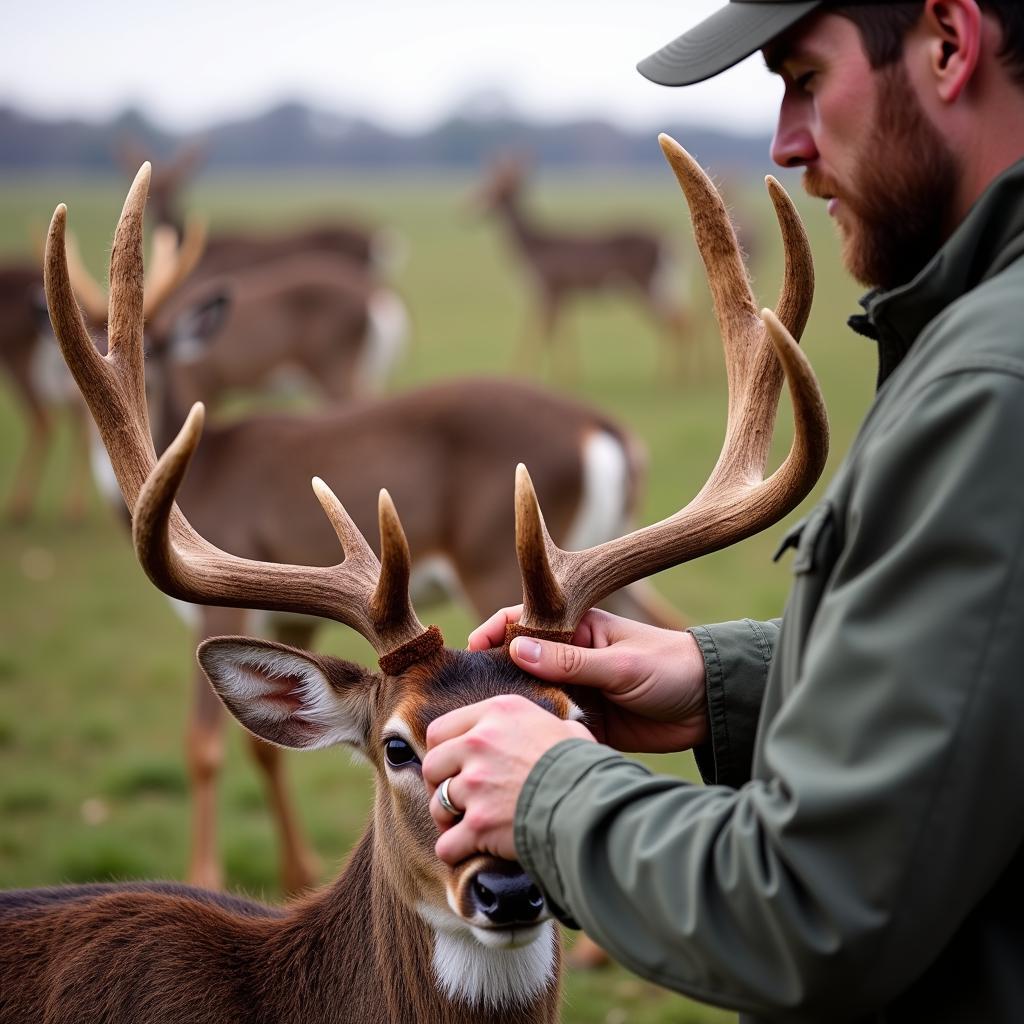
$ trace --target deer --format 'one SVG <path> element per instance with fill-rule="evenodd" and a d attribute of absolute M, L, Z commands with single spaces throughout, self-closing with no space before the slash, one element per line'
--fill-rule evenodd
<path fill-rule="evenodd" d="M 206 144 L 199 140 L 194 140 L 179 147 L 175 153 L 160 165 L 151 176 L 150 187 L 150 200 L 152 204 L 156 223 L 170 226 L 180 238 L 184 232 L 185 218 L 181 210 L 180 195 L 185 183 L 193 177 L 206 158 Z M 114 150 L 115 161 L 128 175 L 133 176 L 139 165 L 147 158 L 145 154 L 146 148 L 138 139 L 126 136 L 118 140 Z"/>
<path fill-rule="evenodd" d="M 404 302 L 396 291 L 342 257 L 328 253 L 297 253 L 266 262 L 217 273 L 205 273 L 202 256 L 190 258 L 195 268 L 147 317 L 147 351 L 154 357 L 159 354 L 179 394 L 212 405 L 229 392 L 265 390 L 286 376 L 300 375 L 301 382 L 327 401 L 346 401 L 358 395 L 379 392 L 406 345 L 409 317 Z M 94 325 L 105 323 L 107 296 L 76 258 L 69 264 L 76 293 Z M 198 222 L 186 230 L 185 250 L 188 246 L 188 231 L 201 232 Z M 182 250 L 177 259 L 190 260 Z"/>
<path fill-rule="evenodd" d="M 24 422 L 26 434 L 6 509 L 7 519 L 18 523 L 29 520 L 35 507 L 45 461 L 51 446 L 57 417 L 65 418 L 70 423 L 72 435 L 72 464 L 65 483 L 63 498 L 63 515 L 70 523 L 84 519 L 87 503 L 89 431 L 87 413 L 54 344 L 47 345 L 48 324 L 43 296 L 42 269 L 38 264 L 11 262 L 0 267 L 0 364 L 6 372 Z"/>
<path fill-rule="evenodd" d="M 498 218 L 531 287 L 534 309 L 520 342 L 514 365 L 519 369 L 538 357 L 538 347 L 551 352 L 565 305 L 575 297 L 611 292 L 623 293 L 636 299 L 653 321 L 662 337 L 665 364 L 678 377 L 683 369 L 682 354 L 689 323 L 687 306 L 678 293 L 673 251 L 667 240 L 648 228 L 625 227 L 587 233 L 555 229 L 538 224 L 524 208 L 522 197 L 527 170 L 522 160 L 507 155 L 492 162 L 484 182 L 471 205 Z"/>
<path fill-rule="evenodd" d="M 197 272 L 205 275 L 243 269 L 289 257 L 314 253 L 332 255 L 350 262 L 370 273 L 387 273 L 401 263 L 405 248 L 399 236 L 387 229 L 375 228 L 352 220 L 345 222 L 301 226 L 264 233 L 255 233 L 236 230 L 220 230 L 208 239 L 206 250 Z"/>
<path fill-rule="evenodd" d="M 132 516 L 135 553 L 151 582 L 179 601 L 315 615 L 347 624 L 369 641 L 378 656 L 378 671 L 268 641 L 235 636 L 210 639 L 199 648 L 197 659 L 227 710 L 266 742 L 302 749 L 348 744 L 372 763 L 375 780 L 374 811 L 337 881 L 280 908 L 171 883 L 129 883 L 30 890 L 0 894 L 0 1020 L 151 1022 L 285 1021 L 438 1024 L 553 1024 L 558 1018 L 560 951 L 549 906 L 519 865 L 479 854 L 449 868 L 432 851 L 436 833 L 419 769 L 429 721 L 455 707 L 501 693 L 517 693 L 563 717 L 584 715 L 567 693 L 524 674 L 503 648 L 479 653 L 447 648 L 437 627 L 424 627 L 410 603 L 411 549 L 388 490 L 378 495 L 379 558 L 328 483 L 314 477 L 313 490 L 341 549 L 342 561 L 327 567 L 253 560 L 220 549 L 195 527 L 175 499 L 200 450 L 204 407 L 196 403 L 171 445 L 157 458 L 147 419 L 142 345 L 141 220 L 142 169 L 119 222 L 111 258 L 111 311 L 107 356 L 98 354 L 76 307 L 63 253 L 66 207 L 55 210 L 47 247 L 47 296 L 58 339 L 103 438 Z M 757 309 L 725 210 L 710 181 L 679 145 L 663 135 L 661 145 L 693 211 L 694 229 L 708 270 L 726 358 L 729 395 L 725 440 L 717 462 L 699 495 L 668 518 L 589 548 L 566 550 L 553 543 L 528 469 L 515 470 L 515 541 L 524 601 L 522 618 L 509 632 L 570 637 L 586 609 L 624 586 L 765 529 L 797 506 L 823 472 L 828 448 L 827 415 L 812 368 L 794 338 L 805 326 L 812 287 L 810 253 L 796 210 L 774 178 L 767 182 L 786 244 L 786 273 L 776 312 Z M 793 442 L 781 467 L 764 476 L 783 378 L 788 381 L 794 412 Z"/>
<path fill-rule="evenodd" d="M 26 438 L 8 504 L 7 517 L 16 523 L 29 519 L 36 503 L 44 463 L 51 445 L 56 417 L 65 417 L 71 426 L 72 464 L 64 485 L 63 514 L 68 522 L 78 522 L 86 517 L 91 435 L 87 410 L 59 352 L 46 312 L 42 263 L 27 260 L 0 265 L 0 360 L 21 408 L 26 429 Z M 150 298 L 147 315 L 165 301 L 192 268 L 202 242 L 200 226 L 195 224 L 186 243 L 175 253 L 167 236 L 154 235 L 149 281 Z M 73 245 L 68 249 L 71 265 L 77 269 L 80 297 L 93 329 L 102 332 L 106 321 L 105 296 L 97 284 L 87 277 Z"/>
<path fill-rule="evenodd" d="M 203 276 L 244 269 L 283 258 L 316 252 L 330 254 L 354 263 L 371 273 L 394 267 L 401 255 L 402 247 L 396 235 L 353 220 L 328 224 L 307 225 L 264 233 L 257 233 L 235 230 L 222 230 L 210 235 L 196 273 Z M 180 147 L 175 154 L 153 171 L 150 184 L 150 201 L 155 223 L 170 225 L 180 237 L 183 233 L 186 219 L 182 212 L 180 196 L 183 186 L 195 173 L 206 156 L 207 146 L 198 140 Z M 137 140 L 121 139 L 116 149 L 117 161 L 128 176 L 133 177 L 141 163 L 148 159 L 144 148 Z"/>
<path fill-rule="evenodd" d="M 514 523 L 503 482 L 522 458 L 530 459 L 541 494 L 548 500 L 554 536 L 574 547 L 605 539 L 624 529 L 639 502 L 646 465 L 641 443 L 605 414 L 523 382 L 478 379 L 448 381 L 385 398 L 365 399 L 308 414 L 261 413 L 210 426 L 179 500 L 188 515 L 217 544 L 241 555 L 310 564 L 331 559 L 335 541 L 324 523 L 296 498 L 314 472 L 343 488 L 348 509 L 362 529 L 370 530 L 376 518 L 376 493 L 398 466 L 403 468 L 392 490 L 407 507 L 406 529 L 415 567 L 413 585 L 417 598 L 448 595 L 483 616 L 518 585 L 511 535 Z M 192 837 L 186 878 L 203 887 L 220 888 L 223 878 L 216 850 L 216 789 L 223 760 L 223 711 L 203 672 L 193 673 L 193 699 L 185 748 L 192 793 Z M 153 407 L 149 420 L 157 451 L 168 447 L 193 398 L 198 375 L 183 376 L 173 345 L 160 343 L 167 323 L 181 323 L 145 289 L 146 363 Z M 281 751 L 254 738 L 249 747 L 265 780 L 279 838 L 282 886 L 286 892 L 302 891 L 316 878 L 316 860 L 301 834 L 285 781 Z M 316 620 L 216 607 L 182 605 L 174 605 L 200 641 L 220 633 L 256 630 L 298 647 L 312 644 Z M 662 625 L 681 625 L 681 617 L 648 585 L 639 582 L 608 598 L 616 611 Z M 114 300 L 83 274 L 73 246 L 66 253 L 72 287 L 92 325 L 108 319 L 103 306 Z M 109 472 L 98 480 L 110 499 L 125 507 L 122 491 Z M 197 317 L 190 328 L 195 338 L 211 326 L 212 317 Z M 175 266 L 179 277 L 192 258 L 177 250 Z M 275 478 L 275 486 L 265 495 L 257 481 Z"/>

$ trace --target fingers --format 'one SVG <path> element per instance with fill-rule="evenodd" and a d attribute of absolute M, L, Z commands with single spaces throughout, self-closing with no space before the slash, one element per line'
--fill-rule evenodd
<path fill-rule="evenodd" d="M 548 682 L 595 686 L 602 689 L 613 688 L 626 678 L 627 670 L 622 653 L 609 648 L 595 649 L 525 637 L 517 637 L 510 644 L 510 653 L 516 664 L 531 674 Z"/>
<path fill-rule="evenodd" d="M 501 609 L 488 618 L 485 622 L 471 632 L 468 641 L 468 649 L 473 651 L 486 650 L 491 648 L 503 646 L 505 639 L 505 627 L 507 623 L 513 623 L 518 621 L 522 613 L 523 606 L 519 604 Z"/>
<path fill-rule="evenodd" d="M 491 708 L 492 703 L 503 698 L 490 698 L 484 701 L 458 708 L 435 719 L 428 725 L 426 736 L 428 752 L 422 766 L 425 779 L 436 785 L 451 773 L 452 766 L 438 757 L 438 748 L 446 742 L 467 732 L 483 718 Z M 440 769 L 434 765 L 441 765 Z"/>

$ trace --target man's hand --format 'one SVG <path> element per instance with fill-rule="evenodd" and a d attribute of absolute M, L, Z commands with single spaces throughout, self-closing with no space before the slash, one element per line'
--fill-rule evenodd
<path fill-rule="evenodd" d="M 509 647 L 514 661 L 529 674 L 553 683 L 593 688 L 593 701 L 587 701 L 587 725 L 599 740 L 624 752 L 673 752 L 699 745 L 707 739 L 707 725 L 704 660 L 691 633 L 661 629 L 593 609 L 584 616 L 570 645 L 518 636 Z M 506 623 L 518 621 L 523 606 L 515 606 L 499 611 L 469 635 L 469 649 L 482 650 L 503 644 Z"/>
<path fill-rule="evenodd" d="M 504 695 L 455 710 L 433 721 L 427 729 L 428 750 L 421 767 L 431 795 L 430 812 L 443 832 L 435 847 L 439 858 L 453 865 L 480 851 L 509 860 L 516 860 L 513 831 L 516 804 L 527 775 L 543 754 L 563 739 L 577 738 L 593 741 L 593 736 L 578 722 L 562 720 L 520 696 Z M 445 778 L 452 778 L 448 792 L 451 802 L 465 813 L 457 820 L 439 802 L 436 789 Z"/>

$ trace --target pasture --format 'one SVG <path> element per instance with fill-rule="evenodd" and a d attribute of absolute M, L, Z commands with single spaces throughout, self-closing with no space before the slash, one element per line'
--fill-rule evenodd
<path fill-rule="evenodd" d="M 69 454 L 65 442 L 51 457 L 38 516 L 26 526 L 0 525 L 0 884 L 6 888 L 93 880 L 182 877 L 186 858 L 188 785 L 182 755 L 192 649 L 189 633 L 137 567 L 122 525 L 95 495 L 87 522 L 69 527 L 57 512 Z M 456 374 L 506 374 L 527 313 L 524 285 L 495 224 L 472 218 L 463 206 L 471 181 L 294 178 L 202 179 L 189 193 L 191 207 L 208 215 L 214 227 L 271 224 L 351 212 L 396 229 L 408 244 L 408 259 L 394 277 L 413 314 L 413 343 L 390 386 L 397 389 Z M 658 370 L 659 340 L 638 307 L 613 297 L 578 304 L 566 318 L 582 367 L 577 380 L 547 366 L 515 368 L 607 409 L 644 439 L 651 459 L 643 523 L 662 518 L 690 499 L 703 483 L 718 453 L 725 416 L 725 384 L 702 270 L 693 252 L 685 203 L 667 166 L 664 173 L 639 179 L 540 177 L 529 196 L 530 207 L 548 222 L 590 226 L 633 221 L 659 227 L 674 237 L 686 260 L 697 317 L 694 341 L 705 353 L 701 377 L 677 382 Z M 832 424 L 832 469 L 845 449 L 873 390 L 874 348 L 843 326 L 858 293 L 838 267 L 837 246 L 821 205 L 803 202 L 796 177 L 783 180 L 805 213 L 817 261 L 818 288 L 804 344 L 822 381 Z M 780 614 L 789 579 L 789 564 L 770 561 L 784 527 L 780 525 L 739 545 L 655 578 L 658 590 L 695 622 Z M 29 252 L 31 225 L 45 226 L 56 203 L 65 201 L 86 262 L 101 279 L 126 182 L 41 180 L 0 183 L 0 256 Z M 330 878 L 360 829 L 371 799 L 368 771 L 335 750 L 289 756 L 289 771 L 301 818 Z M 220 840 L 230 888 L 270 899 L 277 898 L 276 856 L 259 782 L 233 727 L 220 797 Z M 728 1020 L 733 1015 L 697 1006 L 615 968 L 596 975 L 570 974 L 565 993 L 565 1024 L 658 1024 Z M 735 202 L 756 223 L 759 246 L 753 272 L 759 302 L 773 305 L 781 269 L 779 241 L 768 198 L 756 180 Z M 0 494 L 6 494 L 24 432 L 9 388 L 0 385 Z M 452 645 L 461 643 L 474 622 L 461 607 L 420 609 L 423 622 L 437 622 Z M 334 624 L 322 630 L 322 648 L 372 665 L 368 644 Z M 659 770 L 696 778 L 688 755 L 652 760 Z M 782 413 L 777 451 L 789 446 L 788 415 Z"/>

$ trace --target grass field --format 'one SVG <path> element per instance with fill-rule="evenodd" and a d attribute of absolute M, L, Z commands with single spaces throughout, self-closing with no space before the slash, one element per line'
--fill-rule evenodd
<path fill-rule="evenodd" d="M 121 525 L 96 498 L 87 523 L 69 528 L 57 513 L 68 453 L 62 442 L 48 466 L 40 513 L 27 527 L 0 526 L 0 888 L 95 880 L 182 876 L 187 842 L 188 792 L 182 752 L 193 641 L 138 568 Z M 505 373 L 526 312 L 525 293 L 494 225 L 472 219 L 461 206 L 471 183 L 442 180 L 330 180 L 319 178 L 204 182 L 191 193 L 194 205 L 219 225 L 275 223 L 349 211 L 393 227 L 405 237 L 410 255 L 397 280 L 414 316 L 414 343 L 391 386 L 398 389 L 453 374 Z M 653 522 L 686 502 L 703 482 L 718 453 L 725 411 L 724 381 L 704 285 L 694 269 L 693 294 L 702 324 L 693 343 L 706 349 L 708 368 L 700 379 L 675 384 L 657 373 L 657 339 L 643 314 L 625 301 L 606 297 L 574 308 L 567 324 L 579 348 L 582 376 L 568 390 L 609 410 L 644 439 L 650 451 L 650 481 L 643 519 Z M 821 208 L 806 209 L 818 264 L 818 292 L 805 346 L 821 377 L 833 426 L 832 471 L 870 397 L 875 366 L 872 348 L 842 326 L 857 297 L 837 266 L 835 243 Z M 655 585 L 695 622 L 780 613 L 790 570 L 770 562 L 782 528 L 659 576 Z M 45 226 L 56 202 L 66 202 L 87 263 L 101 275 L 125 184 L 35 179 L 0 183 L 0 256 L 28 252 L 31 225 Z M 688 214 L 668 169 L 661 175 L 629 181 L 554 179 L 537 186 L 533 206 L 547 220 L 586 225 L 635 220 L 661 226 L 690 251 Z M 330 877 L 358 833 L 371 801 L 370 779 L 342 752 L 293 755 L 288 766 L 303 821 Z M 231 888 L 270 898 L 278 896 L 274 844 L 257 778 L 233 729 L 220 798 L 221 845 Z M 733 1015 L 692 1004 L 617 969 L 567 979 L 565 1024 L 657 1024 L 730 1020 Z M 760 301 L 773 303 L 782 267 L 767 196 L 754 188 L 737 199 L 762 239 L 753 271 Z M 9 390 L 0 388 L 0 495 L 6 494 L 24 432 Z M 323 630 L 325 649 L 367 662 L 368 646 L 340 626 Z M 463 609 L 448 606 L 428 613 L 457 645 L 474 622 Z M 660 770 L 694 778 L 691 760 L 683 755 L 652 761 Z M 788 416 L 782 415 L 778 450 L 788 445 Z"/>

